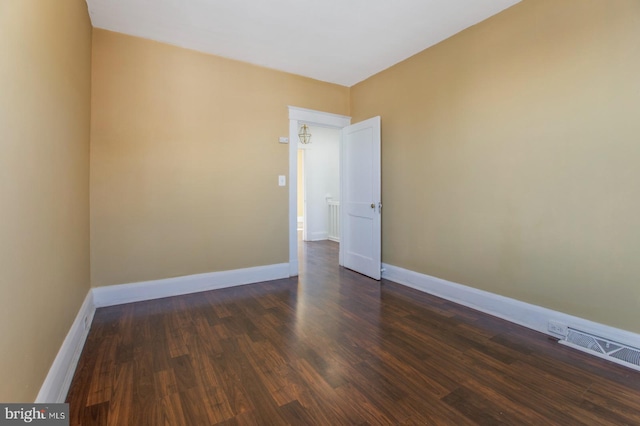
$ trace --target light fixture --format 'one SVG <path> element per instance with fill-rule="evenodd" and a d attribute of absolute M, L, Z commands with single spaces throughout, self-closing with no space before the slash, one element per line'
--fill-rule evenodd
<path fill-rule="evenodd" d="M 311 140 L 311 136 L 312 136 L 309 131 L 309 127 L 305 124 L 303 124 L 300 129 L 300 131 L 298 135 L 299 139 L 302 144 L 309 144 Z"/>

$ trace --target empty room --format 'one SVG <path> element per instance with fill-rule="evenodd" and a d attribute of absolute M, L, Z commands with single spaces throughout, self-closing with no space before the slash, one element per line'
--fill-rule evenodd
<path fill-rule="evenodd" d="M 64 425 L 433 425 L 553 424 L 640 425 L 640 2 L 636 0 L 404 0 L 397 2 L 377 0 L 180 0 L 1 0 L 0 5 L 0 340 L 0 423 L 25 421 L 27 413 L 58 411 Z"/>

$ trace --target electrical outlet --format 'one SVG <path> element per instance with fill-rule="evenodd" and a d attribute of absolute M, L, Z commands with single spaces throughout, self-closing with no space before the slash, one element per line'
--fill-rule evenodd
<path fill-rule="evenodd" d="M 560 335 L 565 336 L 568 334 L 568 329 L 567 325 L 557 322 L 558 321 L 549 320 L 548 323 L 548 331 L 552 332 L 552 333 Z"/>

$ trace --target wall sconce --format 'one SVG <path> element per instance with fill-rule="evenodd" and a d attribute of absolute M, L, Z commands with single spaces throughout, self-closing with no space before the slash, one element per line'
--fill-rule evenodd
<path fill-rule="evenodd" d="M 298 133 L 299 139 L 302 144 L 309 144 L 312 136 L 309 131 L 309 127 L 305 124 L 304 123 L 300 129 L 300 132 Z"/>

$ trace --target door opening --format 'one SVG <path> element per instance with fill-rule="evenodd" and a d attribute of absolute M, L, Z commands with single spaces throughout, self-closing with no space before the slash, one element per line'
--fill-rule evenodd
<path fill-rule="evenodd" d="M 289 264 L 290 276 L 298 276 L 298 230 L 299 190 L 298 181 L 307 182 L 302 186 L 303 232 L 306 240 L 329 239 L 330 206 L 335 202 L 334 195 L 339 194 L 339 230 L 334 233 L 340 241 L 339 264 L 379 280 L 381 260 L 381 245 L 380 152 L 380 118 L 378 117 L 350 126 L 350 117 L 289 106 Z M 299 158 L 298 129 L 303 124 L 334 132 L 338 136 L 337 153 L 339 159 L 337 169 L 333 176 L 336 182 L 334 186 L 319 186 L 321 191 L 311 188 L 319 183 L 310 177 L 312 157 L 308 154 L 312 151 L 307 144 L 302 160 L 304 177 L 299 177 L 298 162 Z M 320 220 L 316 222 L 317 228 L 313 228 L 313 202 L 318 208 Z M 325 175 L 328 167 L 315 167 Z M 368 211 L 363 210 L 365 200 Z M 312 202 L 311 194 L 315 190 Z"/>
<path fill-rule="evenodd" d="M 302 240 L 307 241 L 318 241 L 330 239 L 339 243 L 339 236 L 338 229 L 339 225 L 340 189 L 340 142 L 341 134 L 340 129 L 309 125 L 308 128 L 312 136 L 311 143 L 298 145 L 298 223 L 299 229 L 302 217 Z"/>
<path fill-rule="evenodd" d="M 305 215 L 305 202 L 306 204 L 305 195 L 305 165 L 304 161 L 305 155 L 305 151 L 299 148 L 297 158 L 298 161 L 297 166 L 297 231 L 299 235 L 304 240 L 306 237 L 303 231 L 308 228 L 304 225 Z"/>
<path fill-rule="evenodd" d="M 351 120 L 350 117 L 290 106 L 289 108 L 289 187 L 289 276 L 298 276 L 298 204 L 297 200 L 298 196 L 298 133 L 300 126 L 304 123 L 308 125 L 315 125 L 328 128 L 341 129 L 349 125 Z"/>

